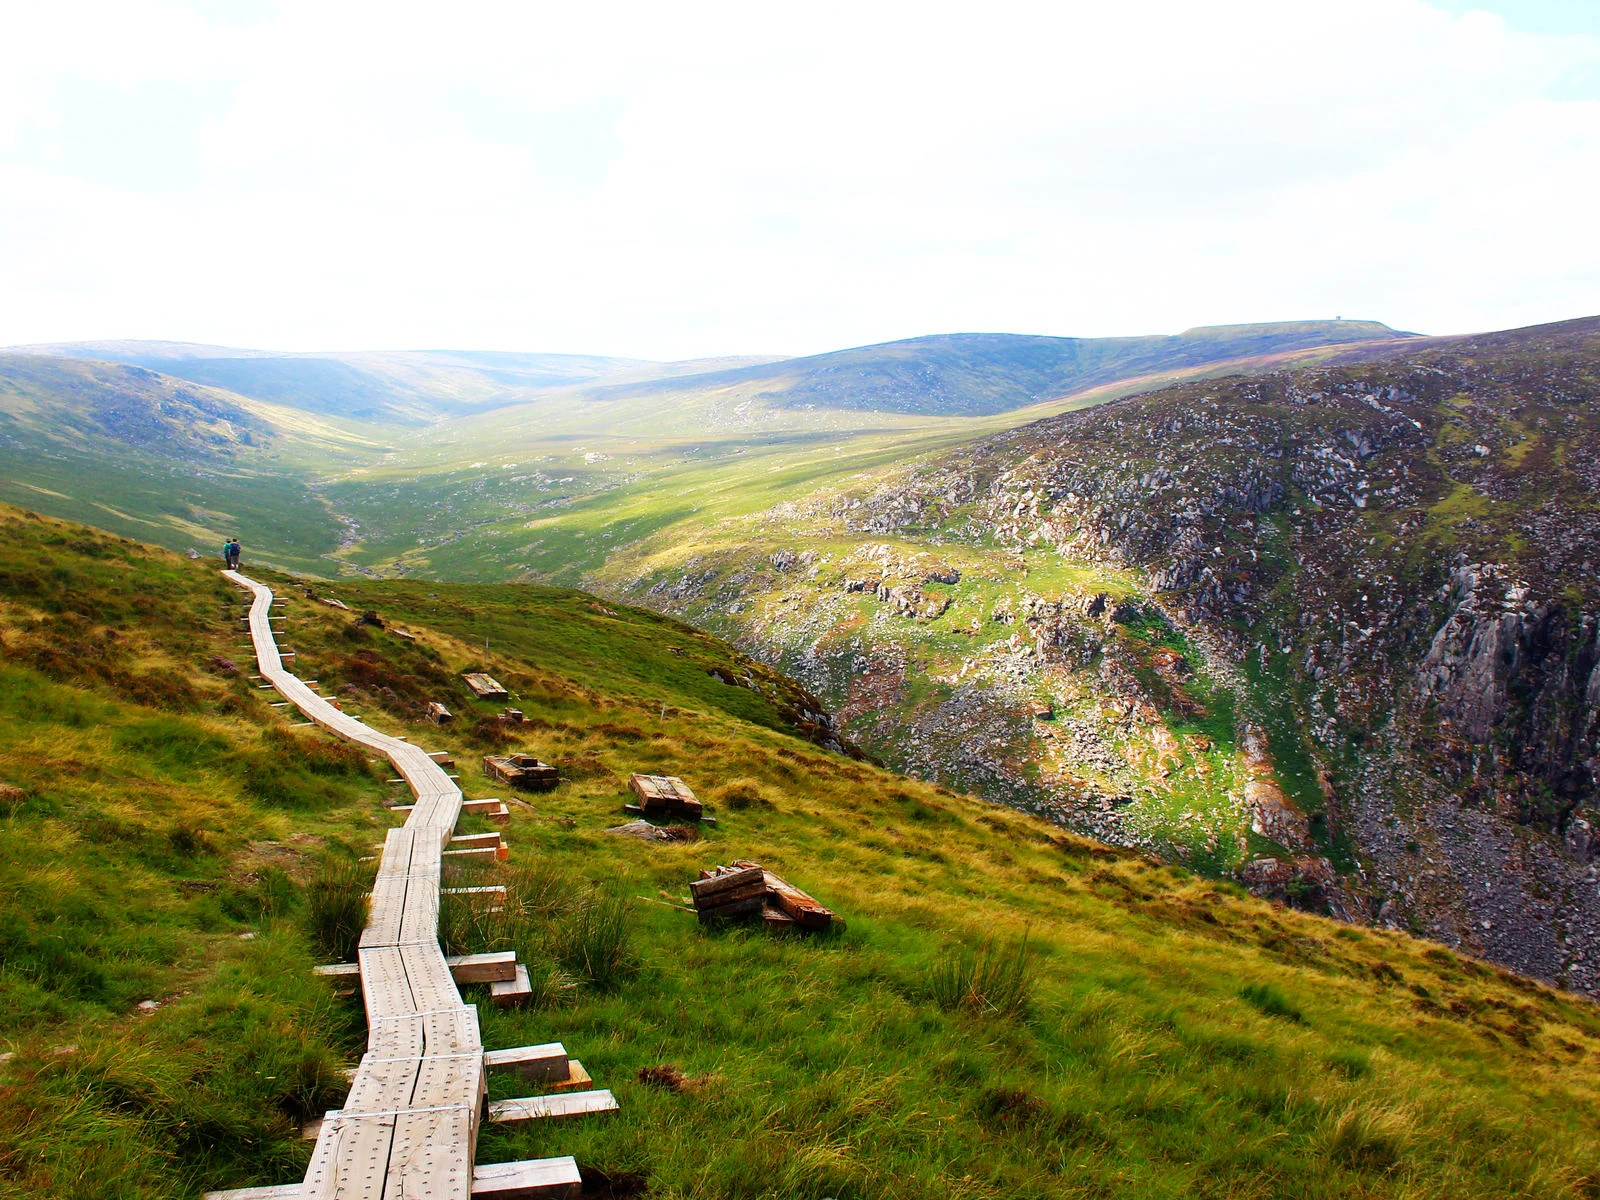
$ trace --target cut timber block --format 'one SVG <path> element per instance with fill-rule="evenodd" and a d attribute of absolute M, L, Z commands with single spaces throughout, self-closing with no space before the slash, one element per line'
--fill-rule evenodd
<path fill-rule="evenodd" d="M 453 719 L 453 715 L 447 707 L 437 702 L 429 702 L 425 713 L 426 717 L 430 722 L 440 725 L 449 724 Z"/>
<path fill-rule="evenodd" d="M 513 1123 L 543 1119 L 591 1115 L 618 1111 L 619 1107 L 610 1090 L 595 1090 L 554 1095 L 522 1098 L 489 1103 L 488 1117 L 492 1122 Z"/>
<path fill-rule="evenodd" d="M 518 966 L 515 960 L 515 951 L 505 951 L 459 956 L 451 956 L 446 959 L 456 983 L 507 982 L 515 983 L 520 976 L 526 980 L 526 969 Z"/>
<path fill-rule="evenodd" d="M 437 764 L 443 766 L 454 766 L 452 755 L 447 751 L 435 751 L 433 752 L 427 752 L 427 757 Z"/>
<path fill-rule="evenodd" d="M 588 1088 L 593 1082 L 592 1078 L 579 1060 L 569 1059 L 568 1076 L 564 1081 L 557 1081 L 547 1085 L 550 1091 L 562 1092 Z"/>
<path fill-rule="evenodd" d="M 462 677 L 478 699 L 505 700 L 509 698 L 509 692 L 493 678 L 484 673 L 473 673 L 469 672 Z"/>
<path fill-rule="evenodd" d="M 473 1165 L 471 1196 L 480 1200 L 574 1200 L 581 1195 L 582 1180 L 574 1158 L 567 1157 Z"/>
<path fill-rule="evenodd" d="M 358 963 L 338 963 L 314 966 L 313 973 L 319 976 L 339 978 L 360 977 L 360 968 Z"/>
<path fill-rule="evenodd" d="M 523 1078 L 534 1082 L 566 1083 L 570 1075 L 570 1064 L 566 1050 L 560 1042 L 545 1044 L 484 1052 L 484 1067 L 487 1072 L 514 1071 Z"/>
<path fill-rule="evenodd" d="M 526 1002 L 532 993 L 531 983 L 526 966 L 517 963 L 513 980 L 494 981 L 490 985 L 491 999 L 496 1007 L 505 1008 L 518 1006 Z"/>
<path fill-rule="evenodd" d="M 202 1200 L 299 1200 L 303 1192 L 303 1185 L 299 1183 L 206 1192 Z"/>
<path fill-rule="evenodd" d="M 498 848 L 492 846 L 458 849 L 449 849 L 442 851 L 442 856 L 453 857 L 459 860 L 473 861 L 494 862 L 500 857 Z"/>

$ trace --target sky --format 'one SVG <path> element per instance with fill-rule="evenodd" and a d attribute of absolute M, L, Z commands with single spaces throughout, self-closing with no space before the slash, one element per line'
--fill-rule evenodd
<path fill-rule="evenodd" d="M 1177 332 L 1192 325 L 1345 316 L 1435 334 L 1501 328 L 1600 313 L 1600 10 L 1595 0 L 1182 0 L 753 4 L 198 2 L 0 0 L 0 39 L 10 50 L 0 81 L 0 344 L 147 337 L 290 350 L 458 348 L 611 354 L 664 360 L 741 353 L 808 353 L 937 332 L 985 330 L 1077 336 Z"/>

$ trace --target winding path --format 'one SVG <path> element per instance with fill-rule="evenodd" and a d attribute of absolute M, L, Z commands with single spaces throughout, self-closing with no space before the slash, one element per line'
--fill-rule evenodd
<path fill-rule="evenodd" d="M 324 1121 L 299 1197 L 303 1200 L 467 1200 L 472 1191 L 474 1154 L 485 1093 L 484 1055 L 475 1007 L 464 1004 L 438 940 L 441 857 L 462 809 L 462 792 L 422 749 L 374 730 L 340 711 L 284 667 L 270 626 L 271 590 L 233 570 L 223 575 L 254 594 L 248 621 L 261 676 L 312 721 L 343 738 L 384 754 L 415 793 L 416 802 L 403 827 L 388 832 L 372 894 L 370 921 L 360 938 L 359 965 L 369 1027 L 367 1047 L 343 1107 Z"/>

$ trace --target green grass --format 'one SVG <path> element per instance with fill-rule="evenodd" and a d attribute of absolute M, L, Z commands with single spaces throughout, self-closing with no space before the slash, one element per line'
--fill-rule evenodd
<path fill-rule="evenodd" d="M 1506 1196 L 1581 1197 L 1594 1194 L 1600 1015 L 1592 1004 L 1393 932 L 1352 930 L 1075 837 L 1038 820 L 822 751 L 794 734 L 777 679 L 757 677 L 765 692 L 715 683 L 707 669 L 744 669 L 735 651 L 662 618 L 553 589 L 369 583 L 325 589 L 387 621 L 375 632 L 277 579 L 300 669 L 386 730 L 455 752 L 467 795 L 495 794 L 478 767 L 498 705 L 471 700 L 457 680 L 491 638 L 491 665 L 531 719 L 509 742 L 563 766 L 563 785 L 512 810 L 511 861 L 471 876 L 508 885 L 505 914 L 449 914 L 447 934 L 461 946 L 513 945 L 535 974 L 540 1006 L 503 1012 L 472 987 L 489 1047 L 561 1041 L 622 1104 L 614 1117 L 531 1127 L 485 1126 L 480 1161 L 571 1154 L 595 1172 L 644 1176 L 654 1197 Z M 361 1007 L 310 975 L 320 928 L 349 929 L 348 883 L 319 900 L 319 879 L 367 853 L 394 823 L 386 767 L 287 720 L 248 679 L 214 661 L 238 657 L 240 598 L 207 565 L 0 511 L 0 797 L 0 1041 L 0 1164 L 6 1196 L 165 1197 L 296 1178 L 309 1152 L 295 1125 L 342 1100 L 340 1074 L 363 1046 Z M 747 857 L 763 862 L 838 911 L 848 927 L 832 937 L 774 936 L 747 926 L 704 928 L 682 908 L 698 869 Z M 696 843 L 649 843 L 613 836 L 633 769 L 681 774 L 717 812 Z M 459 724 L 443 731 L 422 723 L 413 705 L 424 694 L 446 699 Z M 528 1083 L 494 1076 L 495 1098 L 527 1093 Z"/>

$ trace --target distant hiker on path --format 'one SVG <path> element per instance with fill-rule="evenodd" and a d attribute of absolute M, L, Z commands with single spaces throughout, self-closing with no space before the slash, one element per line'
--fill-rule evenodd
<path fill-rule="evenodd" d="M 224 545 L 224 557 L 228 570 L 237 569 L 240 561 L 241 547 L 237 538 L 232 538 Z"/>

